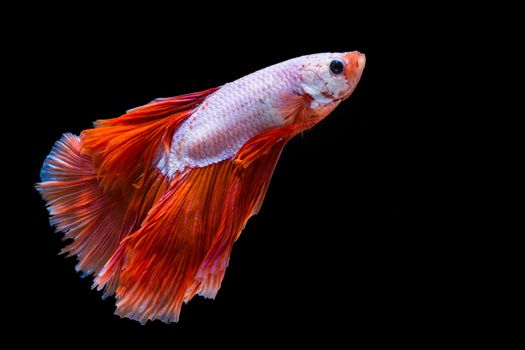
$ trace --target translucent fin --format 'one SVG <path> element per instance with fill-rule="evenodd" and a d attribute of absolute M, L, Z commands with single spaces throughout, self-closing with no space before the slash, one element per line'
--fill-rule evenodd
<path fill-rule="evenodd" d="M 242 166 L 242 161 L 228 160 L 202 168 L 189 169 L 173 178 L 166 193 L 149 213 L 142 227 L 123 241 L 118 251 L 99 276 L 98 281 L 101 285 L 121 269 L 117 293 L 117 314 L 143 323 L 148 320 L 159 319 L 165 322 L 176 322 L 179 317 L 181 306 L 196 294 L 214 298 L 220 286 L 226 269 L 233 244 L 240 234 L 248 218 L 259 210 L 275 166 L 286 140 L 279 136 L 272 145 L 256 159 L 252 159 L 247 167 Z"/>

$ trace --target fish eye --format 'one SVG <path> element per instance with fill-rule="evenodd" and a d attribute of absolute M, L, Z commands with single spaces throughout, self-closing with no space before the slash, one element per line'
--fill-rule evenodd
<path fill-rule="evenodd" d="M 341 60 L 337 59 L 333 59 L 330 64 L 330 68 L 331 72 L 335 74 L 339 74 L 343 71 L 344 67 L 344 63 Z"/>

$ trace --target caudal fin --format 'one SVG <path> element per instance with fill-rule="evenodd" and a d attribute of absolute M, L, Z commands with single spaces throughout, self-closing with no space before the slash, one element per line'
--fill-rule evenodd
<path fill-rule="evenodd" d="M 286 127 L 265 132 L 248 141 L 234 158 L 200 168 L 187 169 L 171 178 L 164 176 L 154 164 L 163 151 L 169 151 L 172 136 L 177 127 L 212 90 L 175 98 L 159 100 L 131 111 L 122 117 L 96 123 L 96 128 L 85 131 L 80 137 L 67 133 L 57 142 L 44 164 L 37 189 L 46 201 L 53 225 L 74 241 L 63 250 L 80 258 L 76 269 L 95 276 L 95 287 L 105 290 L 105 296 L 116 293 L 118 315 L 142 322 L 157 319 L 167 322 L 178 321 L 182 303 L 189 301 L 196 294 L 211 298 L 215 297 L 221 285 L 233 245 L 250 216 L 257 212 L 263 200 L 280 153 L 293 131 Z"/>
<path fill-rule="evenodd" d="M 65 232 L 65 237 L 75 240 L 61 251 L 78 257 L 77 271 L 82 271 L 86 274 L 97 273 L 111 256 L 119 243 L 119 233 L 122 225 L 123 207 L 120 203 L 122 199 L 109 194 L 105 196 L 100 190 L 91 158 L 81 152 L 82 148 L 80 138 L 70 133 L 66 133 L 55 144 L 45 161 L 41 171 L 41 182 L 35 186 L 46 201 L 50 216 L 50 224 L 56 226 L 57 231 Z"/>
<path fill-rule="evenodd" d="M 117 247 L 125 237 L 139 229 L 149 210 L 165 191 L 167 183 L 162 175 L 152 164 L 165 148 L 169 149 L 171 138 L 178 125 L 189 116 L 197 105 L 217 89 L 212 89 L 201 92 L 157 100 L 135 109 L 118 118 L 97 121 L 93 129 L 85 130 L 79 137 L 70 133 L 65 134 L 55 144 L 45 161 L 41 171 L 41 182 L 35 186 L 46 202 L 50 215 L 50 222 L 57 230 L 65 233 L 65 238 L 74 240 L 62 250 L 72 256 L 76 255 L 79 260 L 76 269 L 87 274 L 97 275 L 104 265 L 116 251 Z M 117 286 L 119 273 L 115 273 L 111 280 L 106 282 L 105 296 L 113 294 Z"/>

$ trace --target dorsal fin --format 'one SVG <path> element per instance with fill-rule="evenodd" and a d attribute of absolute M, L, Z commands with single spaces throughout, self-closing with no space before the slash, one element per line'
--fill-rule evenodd
<path fill-rule="evenodd" d="M 148 172 L 155 160 L 160 156 L 159 149 L 169 150 L 173 134 L 179 125 L 192 114 L 195 109 L 208 96 L 219 89 L 214 88 L 201 92 L 155 100 L 146 105 L 130 110 L 121 117 L 95 122 L 95 128 L 84 131 L 81 135 L 82 145 L 82 151 L 92 157 L 95 170 L 102 189 L 106 191 L 117 188 L 124 190 L 132 185 L 139 187 L 143 184 L 143 179 L 147 178 Z"/>

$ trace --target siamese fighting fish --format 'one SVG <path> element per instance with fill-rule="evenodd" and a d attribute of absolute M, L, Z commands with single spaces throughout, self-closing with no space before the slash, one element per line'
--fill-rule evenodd
<path fill-rule="evenodd" d="M 355 51 L 343 53 L 321 53 L 294 58 L 268 67 L 216 88 L 174 97 L 156 99 L 145 105 L 129 110 L 120 117 L 96 121 L 93 128 L 82 131 L 79 136 L 67 132 L 58 140 L 45 160 L 41 172 L 41 182 L 35 186 L 47 204 L 51 223 L 71 241 L 62 251 L 78 258 L 77 270 L 94 278 L 93 287 L 103 292 L 103 297 L 114 296 L 116 300 L 116 315 L 143 322 L 157 319 L 167 323 L 178 321 L 182 304 L 197 295 L 213 299 L 220 288 L 234 243 L 238 238 L 248 219 L 260 209 L 276 164 L 284 147 L 290 139 L 319 123 L 353 92 L 361 77 L 365 64 L 365 54 Z"/>

